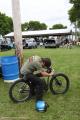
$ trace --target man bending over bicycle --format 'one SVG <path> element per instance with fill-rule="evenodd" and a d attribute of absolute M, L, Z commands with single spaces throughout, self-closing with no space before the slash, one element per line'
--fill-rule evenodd
<path fill-rule="evenodd" d="M 36 95 L 36 102 L 40 100 L 42 100 L 43 94 L 43 90 L 44 90 L 43 86 L 43 82 L 41 78 L 39 77 L 46 77 L 54 75 L 53 74 L 53 72 L 48 73 L 47 70 L 47 69 L 51 67 L 51 62 L 50 58 L 42 58 L 38 56 L 31 56 L 31 57 L 27 59 L 25 63 L 23 65 L 20 71 L 21 71 L 21 74 L 24 75 L 24 79 L 28 81 L 28 82 L 32 84 L 30 84 L 31 86 L 30 85 L 31 89 L 30 87 L 31 92 L 30 90 L 31 95 L 35 95 L 34 94 Z M 35 88 L 36 92 L 36 94 L 34 91 Z"/>

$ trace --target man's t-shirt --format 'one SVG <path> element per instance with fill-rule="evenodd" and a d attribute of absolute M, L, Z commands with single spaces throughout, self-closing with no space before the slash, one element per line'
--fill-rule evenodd
<path fill-rule="evenodd" d="M 27 60 L 24 64 L 21 69 L 21 74 L 24 74 L 22 75 L 31 73 L 33 74 L 36 74 L 41 72 L 42 70 L 43 72 L 43 68 L 41 64 L 41 58 L 38 56 L 33 56 L 28 59 Z"/>

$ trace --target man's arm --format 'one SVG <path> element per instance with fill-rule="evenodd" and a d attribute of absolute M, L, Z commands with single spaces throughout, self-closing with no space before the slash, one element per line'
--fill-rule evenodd
<path fill-rule="evenodd" d="M 47 71 L 42 71 L 41 74 L 44 78 L 45 77 L 51 76 L 55 73 L 53 71 L 50 73 L 45 72 Z"/>

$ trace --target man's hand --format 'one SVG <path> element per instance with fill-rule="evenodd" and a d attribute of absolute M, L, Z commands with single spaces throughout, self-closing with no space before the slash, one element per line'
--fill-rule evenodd
<path fill-rule="evenodd" d="M 48 74 L 51 76 L 55 73 L 52 71 L 52 72 Z"/>
<path fill-rule="evenodd" d="M 54 73 L 54 71 L 53 71 L 49 73 L 44 71 L 40 73 L 43 75 L 41 76 L 45 77 L 52 76 Z"/>
<path fill-rule="evenodd" d="M 48 68 L 46 72 L 49 73 L 53 72 L 52 71 L 52 68 Z"/>

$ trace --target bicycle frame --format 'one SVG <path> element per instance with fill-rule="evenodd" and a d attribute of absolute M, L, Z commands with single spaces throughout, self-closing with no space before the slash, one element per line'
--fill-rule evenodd
<path fill-rule="evenodd" d="M 46 82 L 48 87 L 49 90 L 50 79 L 49 78 L 51 77 L 48 77 Z"/>

